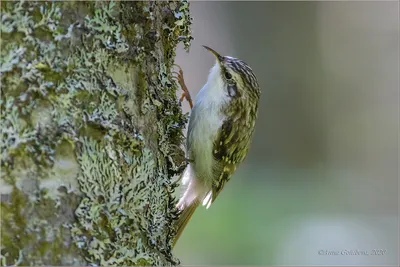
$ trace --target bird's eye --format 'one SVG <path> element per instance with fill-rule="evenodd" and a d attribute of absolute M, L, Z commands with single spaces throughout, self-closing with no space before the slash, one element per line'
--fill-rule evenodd
<path fill-rule="evenodd" d="M 232 75 L 230 73 L 226 71 L 225 74 L 225 78 L 227 79 L 231 79 L 232 77 Z"/>

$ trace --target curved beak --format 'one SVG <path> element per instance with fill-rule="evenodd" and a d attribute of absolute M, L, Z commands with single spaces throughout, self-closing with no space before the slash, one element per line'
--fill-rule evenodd
<path fill-rule="evenodd" d="M 212 53 L 217 59 L 220 64 L 223 59 L 223 57 L 219 55 L 216 51 L 207 46 L 203 45 L 203 47 Z"/>

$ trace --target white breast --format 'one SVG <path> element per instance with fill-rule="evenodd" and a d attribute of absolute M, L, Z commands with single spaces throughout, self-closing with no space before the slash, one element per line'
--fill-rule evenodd
<path fill-rule="evenodd" d="M 211 176 L 213 156 L 213 141 L 221 126 L 224 120 L 224 116 L 221 112 L 221 108 L 229 99 L 225 90 L 223 82 L 220 77 L 220 71 L 218 62 L 211 70 L 206 83 L 197 95 L 192 113 L 193 119 L 192 123 L 191 138 L 192 141 L 190 149 L 191 153 L 194 153 L 196 160 L 192 167 L 195 174 L 204 184 L 211 186 Z"/>
<path fill-rule="evenodd" d="M 190 159 L 195 159 L 195 161 L 189 164 L 183 176 L 182 183 L 185 187 L 184 192 L 178 203 L 178 208 L 182 209 L 186 207 L 196 199 L 200 201 L 208 199 L 204 205 L 209 207 L 211 196 L 213 157 L 213 141 L 221 126 L 225 118 L 221 112 L 221 108 L 229 99 L 225 91 L 223 82 L 220 77 L 220 71 L 218 63 L 210 71 L 207 82 L 199 92 L 196 97 L 195 103 L 190 116 L 189 126 L 190 130 L 187 137 L 192 142 L 188 142 L 188 153 L 187 157 Z"/>

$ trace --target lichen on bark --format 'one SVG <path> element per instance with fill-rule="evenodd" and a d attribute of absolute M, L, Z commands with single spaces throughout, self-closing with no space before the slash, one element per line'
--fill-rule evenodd
<path fill-rule="evenodd" d="M 177 44 L 182 41 L 188 50 L 191 38 L 189 9 L 187 1 L 125 2 L 121 1 L 55 2 L 1 2 L 2 19 L 1 30 L 1 136 L 0 140 L 1 152 L 1 265 L 172 265 L 180 262 L 170 253 L 174 231 L 172 224 L 176 214 L 173 181 L 180 173 L 184 155 L 180 147 L 183 138 L 182 131 L 188 117 L 182 113 L 176 97 L 177 84 L 173 81 L 171 72 Z"/>

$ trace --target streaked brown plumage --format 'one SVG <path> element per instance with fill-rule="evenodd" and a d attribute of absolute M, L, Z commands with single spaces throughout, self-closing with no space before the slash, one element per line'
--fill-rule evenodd
<path fill-rule="evenodd" d="M 180 217 L 176 223 L 177 234 L 174 242 L 176 242 L 196 208 L 201 202 L 208 208 L 215 200 L 240 163 L 244 160 L 248 152 L 254 130 L 260 95 L 260 89 L 256 78 L 252 70 L 244 61 L 231 57 L 223 57 L 209 47 L 204 47 L 216 56 L 217 62 L 211 70 L 207 82 L 197 95 L 190 118 L 187 137 L 187 155 L 190 161 L 182 179 L 185 190 L 177 206 L 181 211 Z"/>

